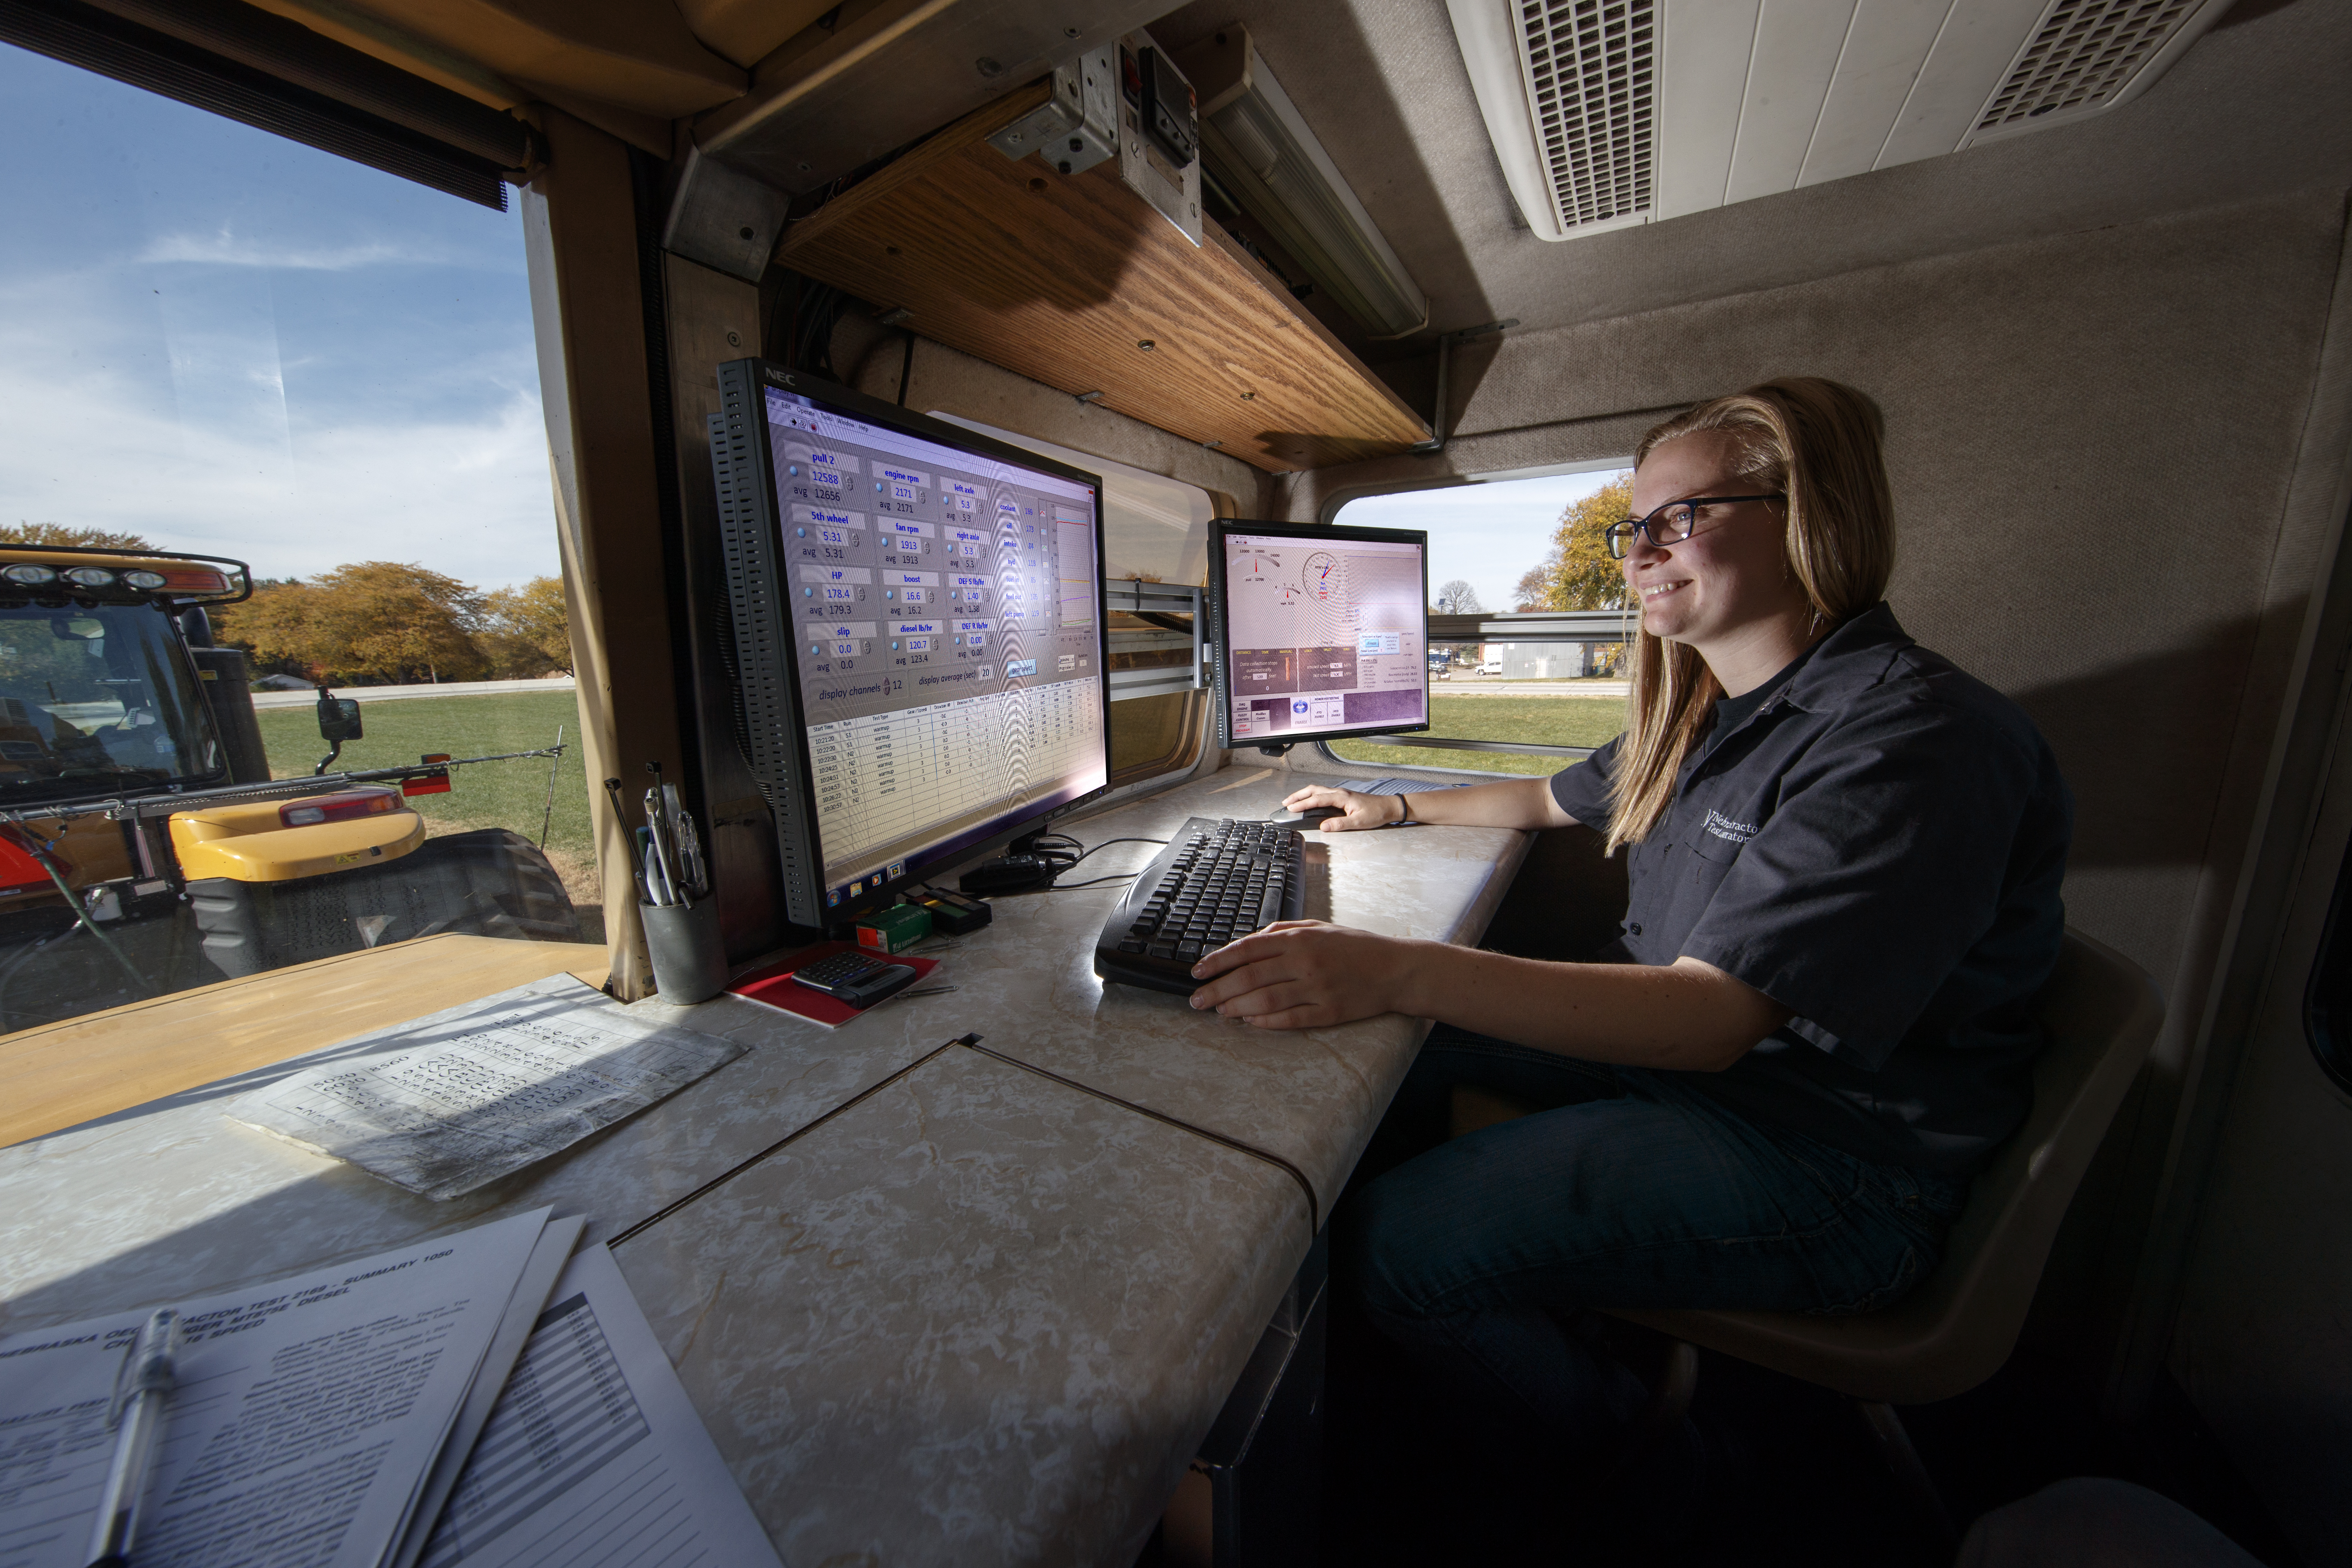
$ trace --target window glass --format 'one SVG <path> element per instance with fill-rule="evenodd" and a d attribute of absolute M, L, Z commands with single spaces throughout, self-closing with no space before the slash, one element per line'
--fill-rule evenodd
<path fill-rule="evenodd" d="M 0 1033 L 251 972 L 443 931 L 570 942 L 602 936 L 518 211 L 497 212 L 38 56 L 0 45 L 0 565 L 107 568 L 121 578 L 104 588 L 0 580 L 0 809 L 56 808 L 0 831 Z M 567 754 L 467 766 L 433 795 L 320 782 L 332 802 L 281 817 L 292 797 L 164 797 L 313 774 L 333 746 L 320 734 L 317 681 L 361 702 L 361 736 L 344 741 L 328 773 L 551 748 L 562 726 Z M 258 590 L 251 601 L 188 617 L 132 582 L 164 552 L 247 562 Z M 74 808 L 121 794 L 163 802 L 134 821 Z M 242 860 L 205 844 L 278 835 Z"/>
<path fill-rule="evenodd" d="M 1431 614 L 1502 616 L 1542 611 L 1622 609 L 1627 604 L 1621 574 L 1607 555 L 1601 531 L 1627 513 L 1630 458 L 1573 471 L 1355 499 L 1341 507 L 1333 521 L 1350 525 L 1419 529 L 1429 532 Z M 1417 765 L 1546 775 L 1576 760 L 1557 748 L 1590 751 L 1619 734 L 1626 721 L 1622 640 L 1554 641 L 1528 634 L 1431 644 L 1431 730 L 1422 740 L 1465 742 L 1451 747 L 1388 744 L 1376 741 L 1334 742 L 1329 748 L 1339 758 L 1389 768 Z M 1476 749 L 1481 742 L 1539 748 L 1534 752 Z"/>

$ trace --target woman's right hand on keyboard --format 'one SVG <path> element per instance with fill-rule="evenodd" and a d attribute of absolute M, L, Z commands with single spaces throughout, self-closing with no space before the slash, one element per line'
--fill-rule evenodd
<path fill-rule="evenodd" d="M 1317 807 L 1339 809 L 1347 815 L 1324 819 L 1319 828 L 1326 833 L 1383 827 L 1402 818 L 1404 804 L 1401 796 L 1367 795 L 1328 786 L 1307 786 L 1293 792 L 1282 803 L 1286 810 L 1300 811 Z"/>

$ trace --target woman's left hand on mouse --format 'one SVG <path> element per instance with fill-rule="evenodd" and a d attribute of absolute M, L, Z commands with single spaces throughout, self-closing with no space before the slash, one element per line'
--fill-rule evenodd
<path fill-rule="evenodd" d="M 1326 833 L 1383 827 L 1402 816 L 1402 797 L 1365 795 L 1330 786 L 1310 785 L 1292 792 L 1282 803 L 1286 811 L 1300 812 L 1316 808 L 1330 808 L 1345 812 L 1344 816 L 1327 818 L 1318 826 Z"/>
<path fill-rule="evenodd" d="M 1397 1010 L 1392 1000 L 1414 943 L 1316 921 L 1278 921 L 1205 955 L 1192 969 L 1193 977 L 1206 982 L 1191 996 L 1192 1006 L 1262 1027 L 1285 1029 L 1327 1026 Z"/>

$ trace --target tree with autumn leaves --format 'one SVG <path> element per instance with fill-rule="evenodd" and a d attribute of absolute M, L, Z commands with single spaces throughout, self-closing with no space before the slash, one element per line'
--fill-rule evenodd
<path fill-rule="evenodd" d="M 1556 526 L 1546 562 L 1527 573 L 1516 588 L 1517 607 L 1523 611 L 1622 609 L 1633 603 L 1618 563 L 1609 555 L 1604 532 L 1609 526 L 1629 516 L 1632 474 L 1627 471 L 1580 500 L 1569 503 Z"/>
<path fill-rule="evenodd" d="M 486 594 L 455 578 L 412 563 L 365 562 L 339 567 L 315 579 L 258 585 L 251 601 L 215 613 L 216 634 L 222 642 L 247 649 L 259 665 L 296 669 L 331 684 L 402 684 L 539 676 L 571 667 L 568 625 L 561 581 L 550 576 Z"/>

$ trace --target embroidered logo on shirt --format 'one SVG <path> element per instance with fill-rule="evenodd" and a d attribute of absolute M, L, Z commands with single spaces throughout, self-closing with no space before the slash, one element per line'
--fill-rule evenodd
<path fill-rule="evenodd" d="M 1735 844 L 1743 844 L 1748 841 L 1758 830 L 1758 825 L 1738 822 L 1709 807 L 1706 813 L 1705 826 L 1707 833 Z"/>

